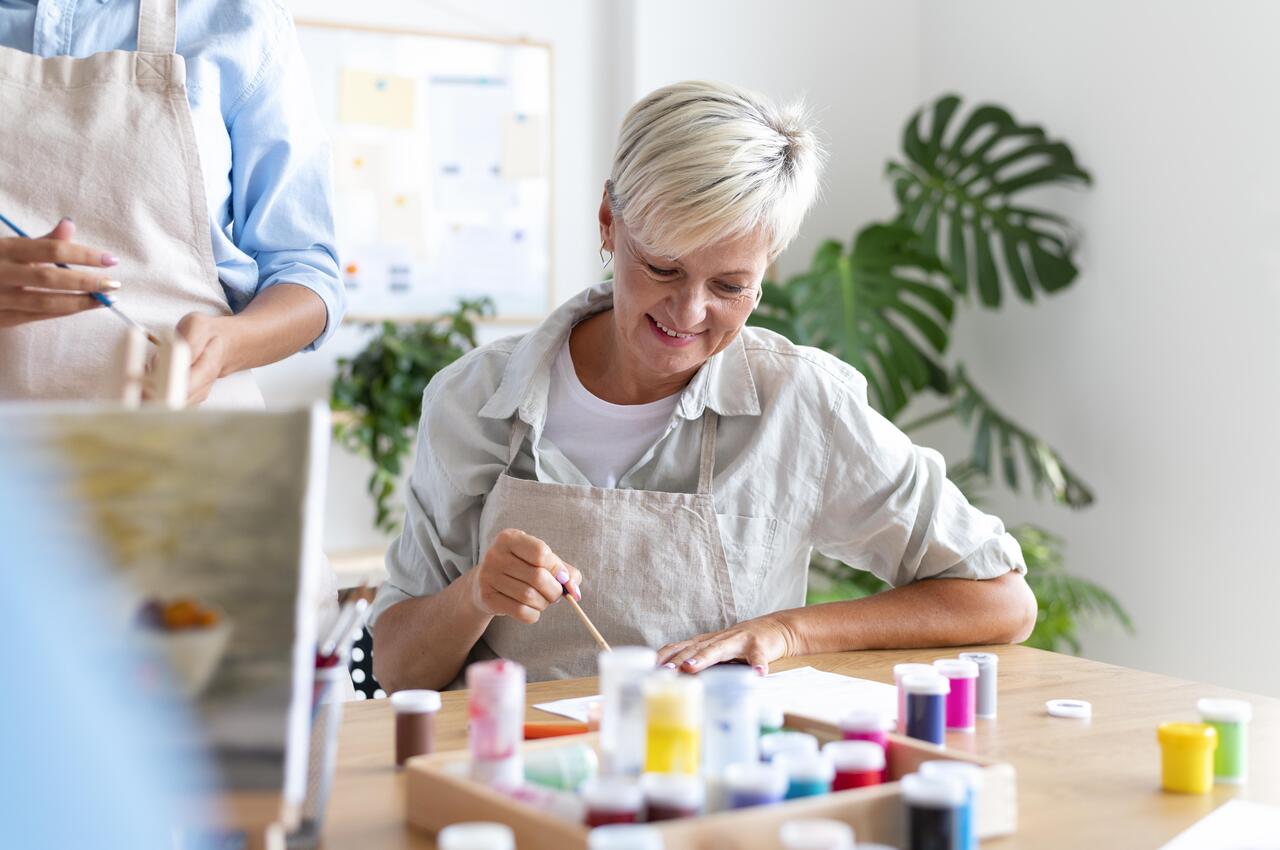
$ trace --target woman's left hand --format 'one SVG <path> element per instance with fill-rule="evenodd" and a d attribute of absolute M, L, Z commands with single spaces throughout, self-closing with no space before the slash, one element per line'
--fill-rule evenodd
<path fill-rule="evenodd" d="M 659 665 L 689 673 L 695 673 L 719 663 L 734 661 L 742 661 L 752 666 L 759 675 L 767 675 L 770 661 L 796 654 L 796 642 L 793 631 L 776 615 L 765 615 L 736 625 L 723 631 L 698 635 L 688 640 L 666 645 L 657 653 L 657 660 Z"/>
<path fill-rule="evenodd" d="M 207 398 L 215 381 L 234 370 L 229 367 L 232 348 L 228 324 L 233 318 L 191 313 L 183 317 L 176 326 L 176 333 L 186 341 L 190 349 L 191 363 L 188 379 L 188 407 L 199 404 Z M 143 398 L 151 399 L 152 389 L 149 384 L 144 387 Z M 148 364 L 149 372 L 152 364 Z"/>

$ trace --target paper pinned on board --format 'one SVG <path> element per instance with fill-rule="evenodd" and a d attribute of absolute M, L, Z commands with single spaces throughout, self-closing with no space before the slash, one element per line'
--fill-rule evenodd
<path fill-rule="evenodd" d="M 1235 799 L 1226 803 L 1163 846 L 1160 850 L 1280 850 L 1280 807 L 1244 800 Z"/>
<path fill-rule="evenodd" d="M 415 123 L 416 82 L 413 78 L 345 67 L 340 73 L 339 98 L 339 122 L 347 124 L 365 124 L 394 129 L 411 129 Z"/>
<path fill-rule="evenodd" d="M 392 170 L 390 166 L 391 156 L 387 144 L 338 137 L 334 142 L 333 153 L 335 184 L 339 191 L 360 191 L 365 190 L 382 191 L 390 188 Z"/>
<path fill-rule="evenodd" d="M 502 149 L 501 172 L 505 179 L 526 179 L 544 177 L 546 170 L 544 161 L 542 120 L 540 116 L 514 112 L 503 117 L 502 126 Z"/>
<path fill-rule="evenodd" d="M 421 195 L 416 192 L 382 194 L 379 199 L 378 222 L 378 236 L 381 241 L 406 246 L 417 252 L 425 249 L 424 213 Z"/>
<path fill-rule="evenodd" d="M 769 675 L 762 679 L 758 691 L 761 700 L 776 705 L 785 712 L 835 724 L 854 707 L 872 707 L 880 709 L 887 717 L 897 720 L 897 690 L 893 685 L 822 671 L 812 667 L 803 667 Z M 540 710 L 586 722 L 588 703 L 601 699 L 599 695 L 562 700 L 534 705 Z"/>

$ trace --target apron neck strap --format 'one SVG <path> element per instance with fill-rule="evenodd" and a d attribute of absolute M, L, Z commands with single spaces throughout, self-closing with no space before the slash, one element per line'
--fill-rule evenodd
<path fill-rule="evenodd" d="M 530 425 L 518 416 L 517 416 L 512 427 L 509 443 L 509 451 L 507 465 L 507 470 L 509 473 L 511 467 L 514 463 L 523 442 L 530 429 Z"/>
<path fill-rule="evenodd" d="M 173 54 L 176 49 L 176 32 L 177 0 L 139 0 L 137 52 L 147 54 Z"/>
<path fill-rule="evenodd" d="M 698 494 L 703 495 L 712 494 L 712 489 L 718 416 L 713 410 L 705 409 L 702 419 L 702 426 Z"/>

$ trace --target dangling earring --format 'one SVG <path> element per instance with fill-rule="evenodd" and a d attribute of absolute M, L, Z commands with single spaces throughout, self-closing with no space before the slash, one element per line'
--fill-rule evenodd
<path fill-rule="evenodd" d="M 599 251 L 600 260 L 602 264 L 602 268 L 606 268 L 613 259 L 613 252 L 605 250 L 605 243 L 602 241 Z"/>

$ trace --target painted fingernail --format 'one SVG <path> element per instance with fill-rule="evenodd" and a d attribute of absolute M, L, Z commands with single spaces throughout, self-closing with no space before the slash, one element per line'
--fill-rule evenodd
<path fill-rule="evenodd" d="M 560 568 L 555 575 L 557 581 L 563 585 L 569 581 L 569 575 L 566 569 Z"/>
<path fill-rule="evenodd" d="M 575 600 L 580 602 L 582 599 L 582 595 L 579 588 L 575 583 L 571 582 L 567 585 L 571 594 Z"/>
<path fill-rule="evenodd" d="M 121 288 L 121 284 L 119 281 L 111 279 L 103 279 L 101 282 L 102 289 L 107 290 L 117 290 Z"/>
<path fill-rule="evenodd" d="M 59 224 L 66 223 L 74 223 L 74 219 L 70 216 L 65 216 L 60 219 Z"/>
<path fill-rule="evenodd" d="M 762 665 L 755 665 L 753 668 L 757 675 L 762 676 L 766 675 L 766 668 Z"/>
<path fill-rule="evenodd" d="M 668 669 L 674 670 L 676 668 L 676 664 L 672 662 L 668 662 L 663 664 L 663 668 Z"/>
<path fill-rule="evenodd" d="M 109 253 L 102 253 L 100 260 L 102 266 L 113 266 L 118 264 L 119 260 L 116 256 Z"/>
<path fill-rule="evenodd" d="M 691 658 L 685 662 L 687 666 L 691 667 L 695 667 L 699 665 L 700 661 L 696 658 Z"/>

